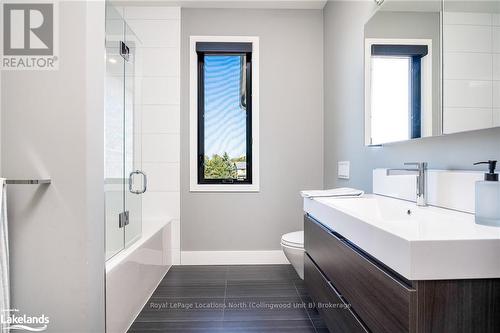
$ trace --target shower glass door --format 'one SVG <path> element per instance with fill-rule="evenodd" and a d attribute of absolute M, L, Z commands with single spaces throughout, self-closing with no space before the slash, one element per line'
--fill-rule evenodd
<path fill-rule="evenodd" d="M 106 261 L 124 248 L 124 230 L 119 223 L 119 216 L 124 210 L 124 157 L 124 117 L 123 113 L 125 96 L 124 60 L 120 54 L 120 43 L 124 35 L 124 24 L 122 16 L 114 7 L 108 4 L 106 8 L 106 67 L 105 90 L 105 173 L 104 187 L 105 195 L 106 247 Z"/>
<path fill-rule="evenodd" d="M 140 41 L 125 21 L 125 43 L 128 49 L 128 60 L 125 61 L 125 76 L 124 74 L 125 94 L 124 122 L 125 130 L 125 163 L 124 167 L 126 179 L 125 199 L 125 207 L 129 214 L 129 219 L 125 229 L 125 248 L 141 237 L 142 229 L 142 195 L 147 189 L 146 176 L 142 171 L 142 138 L 140 128 L 141 110 L 139 82 L 140 78 L 137 74 L 139 72 L 137 46 L 140 45 Z"/>
<path fill-rule="evenodd" d="M 140 108 L 136 107 L 139 97 L 136 70 L 136 49 L 140 42 L 126 23 L 118 9 L 108 3 L 106 7 L 106 71 L 105 102 L 105 177 L 104 181 L 105 201 L 106 247 L 106 260 L 112 257 L 141 237 L 142 227 L 142 194 L 146 188 L 146 179 L 142 171 L 140 123 Z"/>

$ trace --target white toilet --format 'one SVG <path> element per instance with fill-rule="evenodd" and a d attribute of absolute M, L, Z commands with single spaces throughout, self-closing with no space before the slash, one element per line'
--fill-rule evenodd
<path fill-rule="evenodd" d="M 286 257 L 292 265 L 302 280 L 304 277 L 304 231 L 297 231 L 289 233 L 283 235 L 281 239 L 281 246 L 284 253 Z"/>

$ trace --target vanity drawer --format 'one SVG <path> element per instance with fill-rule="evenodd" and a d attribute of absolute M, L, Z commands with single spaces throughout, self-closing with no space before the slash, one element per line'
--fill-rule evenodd
<path fill-rule="evenodd" d="M 338 293 L 327 280 L 312 261 L 306 253 L 304 260 L 304 280 L 310 296 L 317 305 L 318 312 L 320 313 L 322 318 L 331 332 L 335 332 L 364 333 L 368 332 L 361 323 L 347 306 Z M 336 305 L 340 307 L 321 307 L 319 303 L 326 305 Z"/>
<path fill-rule="evenodd" d="M 368 328 L 371 332 L 415 332 L 414 308 L 416 303 L 416 291 L 397 280 L 377 264 L 368 258 L 346 242 L 338 237 L 329 230 L 306 215 L 304 223 L 305 237 L 304 241 L 306 251 L 332 284 L 351 305 L 353 310 Z"/>

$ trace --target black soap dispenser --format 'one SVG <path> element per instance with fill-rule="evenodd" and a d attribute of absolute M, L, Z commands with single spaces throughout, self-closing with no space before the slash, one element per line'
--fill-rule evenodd
<path fill-rule="evenodd" d="M 480 224 L 494 226 L 500 226 L 500 188 L 499 175 L 495 172 L 497 161 L 493 160 L 475 163 L 474 165 L 483 164 L 488 164 L 489 168 L 489 172 L 485 174 L 484 181 L 476 181 L 475 210 L 475 220 L 477 224 Z"/>

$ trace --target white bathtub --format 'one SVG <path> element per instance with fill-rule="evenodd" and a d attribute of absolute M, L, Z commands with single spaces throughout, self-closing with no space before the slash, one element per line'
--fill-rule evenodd
<path fill-rule="evenodd" d="M 121 333 L 126 332 L 164 276 L 172 265 L 172 220 L 164 223 L 148 229 L 144 229 L 142 236 L 138 241 L 106 262 L 106 333 Z"/>

